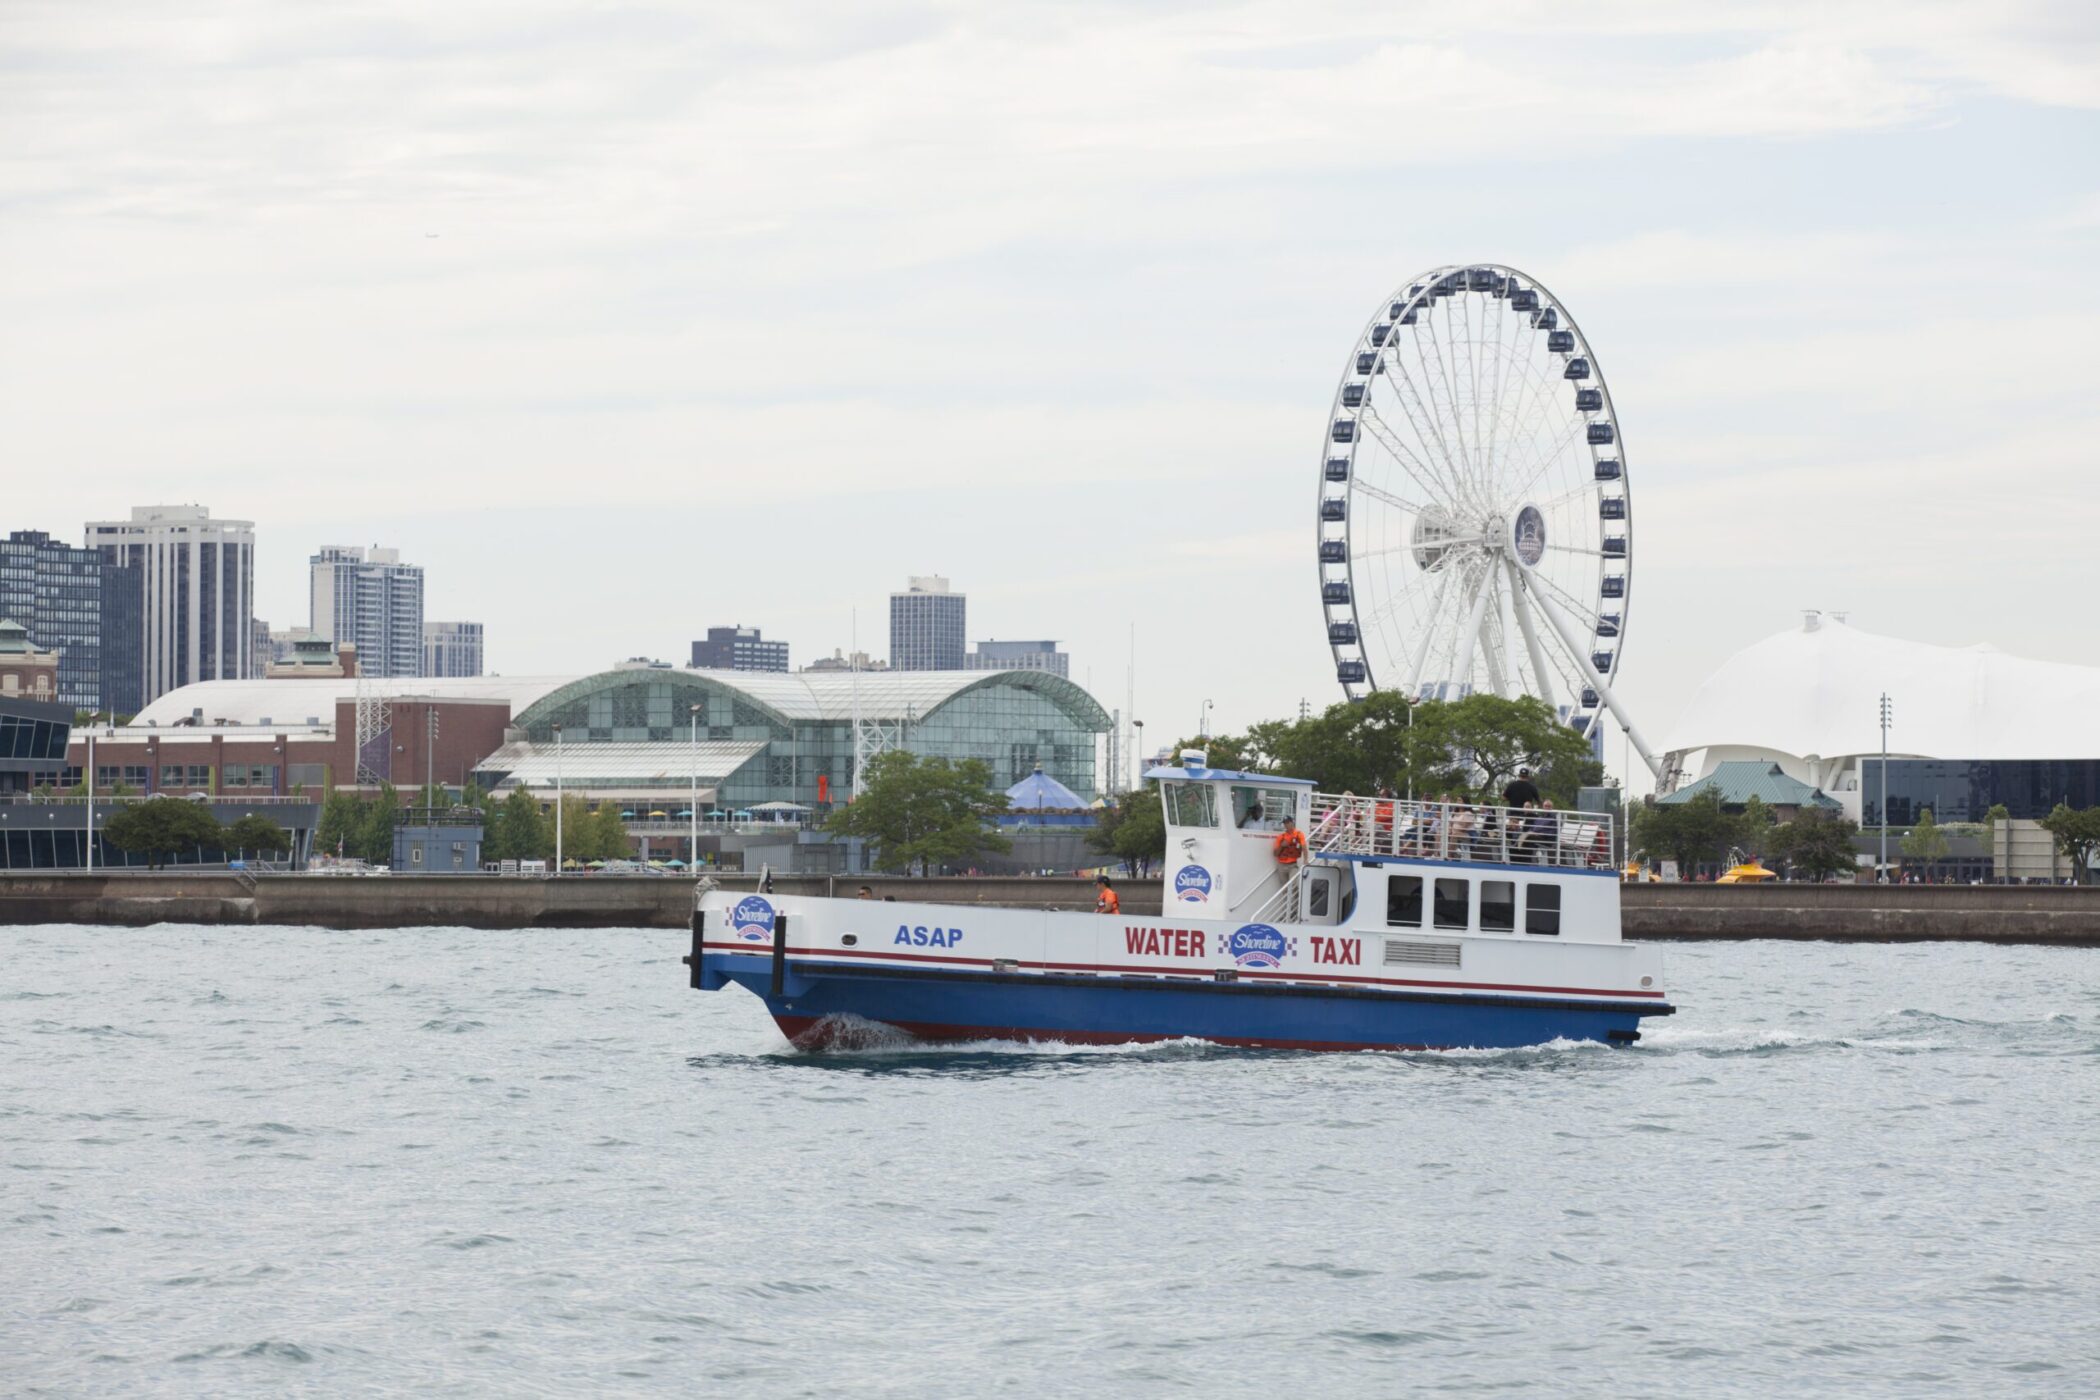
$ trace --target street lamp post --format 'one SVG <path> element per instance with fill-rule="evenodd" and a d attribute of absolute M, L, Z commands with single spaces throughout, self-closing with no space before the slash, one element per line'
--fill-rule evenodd
<path fill-rule="evenodd" d="M 86 825 L 84 838 L 86 850 L 86 870 L 91 874 L 94 867 L 94 780 L 95 776 L 94 761 L 94 734 L 91 729 L 87 737 L 85 785 L 86 799 Z"/>
<path fill-rule="evenodd" d="M 1199 732 L 1200 737 L 1207 740 L 1209 736 L 1209 715 L 1214 701 L 1207 698 L 1203 701 Z"/>
<path fill-rule="evenodd" d="M 554 873 L 559 876 L 563 869 L 563 799 L 562 726 L 556 723 L 553 727 L 557 750 L 556 848 Z"/>
<path fill-rule="evenodd" d="M 697 774 L 698 754 L 697 725 L 702 705 L 695 703 L 690 706 L 691 732 L 689 755 L 690 769 L 689 802 L 688 806 L 689 822 L 688 870 L 697 864 L 697 832 L 698 828 L 697 797 Z"/>
<path fill-rule="evenodd" d="M 1135 744 L 1137 752 L 1134 756 L 1133 775 L 1137 780 L 1133 786 L 1133 791 L 1141 791 L 1144 774 L 1145 753 L 1143 742 L 1144 721 L 1133 719 L 1132 723 L 1135 731 Z"/>
<path fill-rule="evenodd" d="M 1891 720 L 1891 706 L 1889 696 L 1884 691 L 1879 700 L 1879 715 L 1881 739 L 1881 753 L 1879 807 L 1880 826 L 1878 881 L 1887 878 L 1888 811 L 1887 804 L 1888 731 Z"/>

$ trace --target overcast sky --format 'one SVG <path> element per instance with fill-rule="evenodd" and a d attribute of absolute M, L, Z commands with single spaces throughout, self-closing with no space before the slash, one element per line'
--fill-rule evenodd
<path fill-rule="evenodd" d="M 146 3 L 0 0 L 0 522 L 67 535 L 136 504 L 186 499 L 258 524 L 258 608 L 277 628 L 306 622 L 306 556 L 321 543 L 389 543 L 428 568 L 429 617 L 484 620 L 492 670 L 577 671 L 640 653 L 681 661 L 705 624 L 744 622 L 791 641 L 797 665 L 850 640 L 884 651 L 886 594 L 912 573 L 944 572 L 969 594 L 971 637 L 1058 636 L 1106 705 L 1122 707 L 1134 624 L 1137 709 L 1155 740 L 1195 728 L 1206 697 L 1222 729 L 1338 699 L 1316 596 L 1313 509 L 1329 397 L 1362 320 L 1394 284 L 1441 262 L 1501 260 L 1539 277 L 1578 315 L 1614 390 L 1635 506 L 1634 595 L 1621 682 L 1641 726 L 1657 741 L 1721 657 L 1824 606 L 1871 630 L 2093 664 L 2100 453 L 2100 7 L 2075 2 L 1670 4 L 942 4 Z"/>

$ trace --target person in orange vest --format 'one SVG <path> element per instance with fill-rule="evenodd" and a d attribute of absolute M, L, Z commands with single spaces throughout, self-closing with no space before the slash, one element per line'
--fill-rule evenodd
<path fill-rule="evenodd" d="M 1275 857 L 1279 864 L 1288 866 L 1297 864 L 1306 854 L 1305 836 L 1296 829 L 1294 818 L 1287 814 L 1283 819 L 1283 830 L 1273 839 Z"/>
<path fill-rule="evenodd" d="M 1120 900 L 1108 876 L 1103 875 L 1096 878 L 1099 889 L 1095 913 L 1104 914 L 1120 914 Z"/>

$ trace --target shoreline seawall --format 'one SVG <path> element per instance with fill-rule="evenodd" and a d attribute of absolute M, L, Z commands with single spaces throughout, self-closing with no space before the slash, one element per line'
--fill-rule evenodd
<path fill-rule="evenodd" d="M 489 876 L 393 876 L 361 878 L 203 873 L 0 874 L 0 926 L 72 923 L 135 927 L 165 922 L 361 929 L 427 925 L 490 928 L 687 927 L 694 881 L 686 878 L 505 878 Z M 1997 886 L 1890 886 L 1778 884 L 1765 886 L 1631 885 L 1623 890 L 1623 928 L 1633 940 L 1789 939 L 1858 942 L 1950 941 L 2100 947 L 2100 888 Z M 850 896 L 863 883 L 899 901 L 1089 911 L 1096 897 L 1093 883 L 1082 878 L 775 876 L 776 894 Z M 1118 884 L 1126 913 L 1157 916 L 1162 905 L 1157 881 Z M 756 877 L 731 875 L 716 882 L 731 891 L 754 889 Z"/>

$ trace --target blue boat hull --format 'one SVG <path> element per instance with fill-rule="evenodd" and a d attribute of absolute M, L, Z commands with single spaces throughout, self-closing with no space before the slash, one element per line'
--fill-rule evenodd
<path fill-rule="evenodd" d="M 1638 1040 L 1641 1017 L 1672 1014 L 1669 1005 L 1591 1002 L 1142 978 L 981 974 L 965 972 L 790 966 L 774 996 L 771 963 L 760 956 L 708 955 L 696 983 L 709 989 L 732 981 L 758 995 L 786 1035 L 810 1049 L 834 1042 L 862 1022 L 881 1023 L 923 1040 L 1031 1039 L 1086 1043 L 1126 1043 L 1192 1038 L 1228 1045 L 1311 1050 L 1513 1048 L 1563 1039 L 1623 1044 Z"/>

